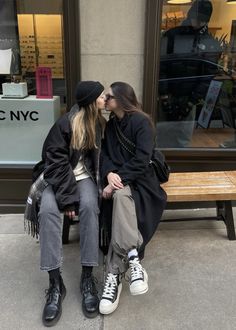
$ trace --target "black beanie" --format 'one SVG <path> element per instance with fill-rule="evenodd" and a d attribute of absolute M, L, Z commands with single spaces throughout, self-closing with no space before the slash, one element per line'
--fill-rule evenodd
<path fill-rule="evenodd" d="M 188 12 L 187 17 L 190 19 L 196 19 L 199 21 L 208 23 L 210 19 L 212 12 L 213 9 L 212 4 L 209 0 L 195 0 Z"/>
<path fill-rule="evenodd" d="M 78 104 L 81 107 L 88 105 L 94 102 L 101 94 L 104 90 L 104 86 L 100 83 L 97 81 L 81 81 L 77 84 L 75 96 Z"/>

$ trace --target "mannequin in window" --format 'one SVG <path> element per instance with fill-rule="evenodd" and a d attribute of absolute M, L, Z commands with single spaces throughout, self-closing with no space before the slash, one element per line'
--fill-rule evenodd
<path fill-rule="evenodd" d="M 210 20 L 212 13 L 213 9 L 212 4 L 210 0 L 195 0 L 189 10 L 186 18 L 181 25 L 171 29 L 165 32 L 164 36 L 168 39 L 167 43 L 167 47 L 166 54 L 183 54 L 190 53 L 195 54 L 202 55 L 207 52 L 207 58 L 209 59 L 210 53 L 214 53 L 219 50 L 218 47 L 218 42 L 212 36 L 208 31 L 208 24 Z M 185 42 L 185 47 L 183 47 Z"/>

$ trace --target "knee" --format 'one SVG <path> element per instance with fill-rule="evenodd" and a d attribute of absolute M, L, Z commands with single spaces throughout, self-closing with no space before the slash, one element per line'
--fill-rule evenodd
<path fill-rule="evenodd" d="M 92 195 L 90 198 L 84 199 L 80 201 L 80 208 L 79 206 L 80 211 L 88 213 L 98 213 L 99 209 L 98 208 L 98 202 L 97 198 L 93 198 Z"/>
<path fill-rule="evenodd" d="M 41 205 L 39 211 L 38 215 L 40 226 L 41 226 L 46 222 L 44 221 L 48 218 L 49 210 L 51 210 L 47 207 L 46 206 L 46 205 Z"/>
<path fill-rule="evenodd" d="M 39 211 L 39 217 L 42 219 L 49 218 L 47 217 L 51 214 L 56 214 L 56 215 L 60 214 L 55 197 L 54 193 L 53 193 L 51 188 L 49 185 L 44 191 L 42 195 L 40 208 Z"/>
<path fill-rule="evenodd" d="M 47 229 L 57 228 L 57 230 L 61 228 L 62 219 L 59 211 L 58 208 L 47 207 L 49 206 L 44 204 L 40 207 L 39 214 L 38 213 L 40 228 L 49 228 Z"/>
<path fill-rule="evenodd" d="M 116 201 L 120 201 L 124 200 L 128 197 L 130 197 L 127 193 L 125 189 L 118 189 L 120 190 L 115 190 L 114 194 L 113 195 L 113 200 Z"/>

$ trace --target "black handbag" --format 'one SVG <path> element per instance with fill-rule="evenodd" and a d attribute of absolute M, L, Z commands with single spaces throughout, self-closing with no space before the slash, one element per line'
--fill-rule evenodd
<path fill-rule="evenodd" d="M 170 168 L 166 161 L 164 156 L 162 152 L 156 148 L 154 148 L 153 151 L 149 164 L 151 165 L 149 166 L 153 166 L 155 173 L 160 183 L 164 183 L 168 181 L 170 172 Z M 114 121 L 115 131 L 118 139 L 122 147 L 127 151 L 134 156 L 135 156 L 135 151 L 136 147 L 134 143 L 127 138 L 120 129 L 115 120 Z"/>
<path fill-rule="evenodd" d="M 162 152 L 160 152 L 156 147 L 155 149 L 154 147 L 152 156 L 150 162 L 150 163 L 153 167 L 155 171 L 156 175 L 161 183 L 164 183 L 168 181 L 169 180 L 170 168 L 168 164 L 166 163 L 165 158 Z"/>

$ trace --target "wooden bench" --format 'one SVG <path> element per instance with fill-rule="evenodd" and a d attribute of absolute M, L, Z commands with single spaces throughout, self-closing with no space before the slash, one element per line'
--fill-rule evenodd
<path fill-rule="evenodd" d="M 175 173 L 171 173 L 168 182 L 162 185 L 167 194 L 167 199 L 168 203 L 179 202 L 209 202 L 213 201 L 216 202 L 216 217 L 210 219 L 221 220 L 225 223 L 229 240 L 236 240 L 232 206 L 232 201 L 236 199 L 236 171 L 216 171 L 214 172 L 195 172 Z M 169 220 L 167 219 L 162 222 L 179 221 L 184 219 L 177 219 Z M 211 218 L 192 218 L 192 220 L 207 220 Z"/>
<path fill-rule="evenodd" d="M 175 173 L 171 173 L 168 182 L 162 185 L 167 193 L 167 197 L 168 203 L 179 202 L 216 202 L 216 217 L 210 217 L 198 218 L 194 217 L 187 220 L 221 220 L 225 223 L 229 240 L 236 240 L 232 206 L 232 201 L 236 199 L 236 171 L 222 171 L 218 172 L 197 172 Z M 64 216 L 63 234 L 62 236 L 63 244 L 67 244 L 69 241 L 69 233 L 70 225 L 77 223 L 79 220 L 71 221 L 68 217 Z M 183 221 L 185 219 L 174 219 L 168 220 L 163 220 L 163 222 Z"/>

